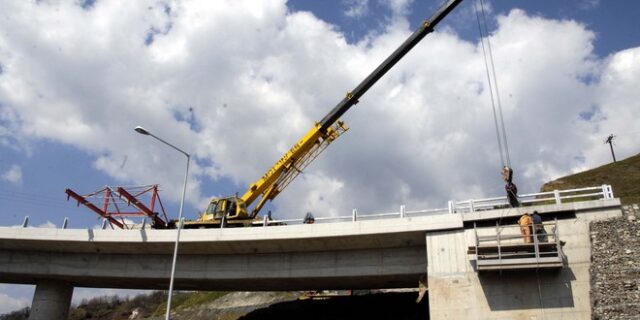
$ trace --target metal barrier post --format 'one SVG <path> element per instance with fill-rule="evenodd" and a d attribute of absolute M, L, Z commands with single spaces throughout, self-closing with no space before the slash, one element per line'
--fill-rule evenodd
<path fill-rule="evenodd" d="M 22 226 L 24 228 L 28 227 L 29 220 L 29 216 L 25 216 Z"/>
<path fill-rule="evenodd" d="M 559 238 L 559 228 L 557 220 L 557 216 L 555 219 L 554 217 L 554 225 L 555 223 L 554 232 L 555 240 L 556 244 L 556 248 L 557 252 L 560 257 L 564 258 L 564 254 L 562 248 L 562 244 Z"/>
<path fill-rule="evenodd" d="M 557 190 L 552 191 L 554 192 L 554 196 L 555 198 L 556 204 L 561 204 L 561 200 L 559 190 L 555 189 Z"/>
<path fill-rule="evenodd" d="M 357 221 L 357 209 L 353 209 L 352 212 L 352 220 L 353 222 Z"/>
<path fill-rule="evenodd" d="M 496 230 L 498 249 L 498 253 L 499 263 L 502 264 L 501 247 L 501 239 L 499 227 L 498 221 L 496 221 Z"/>
<path fill-rule="evenodd" d="M 540 255 L 539 252 L 539 243 L 537 233 L 537 228 L 536 224 L 532 222 L 531 226 L 532 230 L 533 241 L 534 247 L 534 249 L 536 261 L 539 265 L 540 260 L 539 262 Z"/>
<path fill-rule="evenodd" d="M 602 185 L 602 190 L 604 199 L 613 199 L 613 193 L 611 185 Z"/>
<path fill-rule="evenodd" d="M 400 218 L 404 218 L 405 216 L 405 205 L 401 205 L 400 208 Z"/>
<path fill-rule="evenodd" d="M 450 200 L 448 203 L 448 210 L 450 214 L 453 214 L 454 212 L 454 205 L 452 201 Z"/>
<path fill-rule="evenodd" d="M 475 212 L 474 204 L 474 200 L 472 199 L 470 199 L 469 202 L 469 206 L 470 212 Z"/>

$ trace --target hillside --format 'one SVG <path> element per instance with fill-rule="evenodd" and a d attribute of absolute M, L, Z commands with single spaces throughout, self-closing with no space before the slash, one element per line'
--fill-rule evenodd
<path fill-rule="evenodd" d="M 542 186 L 541 191 L 551 191 L 555 189 L 572 189 L 576 188 L 598 186 L 604 184 L 612 185 L 614 196 L 621 199 L 622 204 L 627 204 L 640 203 L 640 154 L 627 158 L 627 159 L 568 176 L 563 177 L 547 183 Z"/>
<path fill-rule="evenodd" d="M 428 309 L 426 298 L 419 304 L 414 303 L 418 293 L 412 292 L 394 292 L 357 295 L 342 295 L 321 297 L 317 299 L 300 299 L 301 292 L 179 292 L 174 297 L 172 319 L 177 320 L 224 319 L 224 320 L 283 319 L 365 319 L 370 320 L 397 319 L 402 320 L 423 319 Z M 163 320 L 166 308 L 166 292 L 154 292 L 146 295 L 139 295 L 131 299 L 114 296 L 94 298 L 71 308 L 68 320 L 132 320 L 136 319 Z M 27 320 L 29 315 L 29 307 L 24 309 L 0 316 L 0 320 Z"/>

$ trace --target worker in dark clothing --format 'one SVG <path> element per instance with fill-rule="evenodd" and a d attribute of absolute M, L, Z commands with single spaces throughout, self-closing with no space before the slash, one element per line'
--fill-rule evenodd
<path fill-rule="evenodd" d="M 311 212 L 307 212 L 307 213 L 303 221 L 304 224 L 313 224 L 315 221 L 315 219 Z"/>
<path fill-rule="evenodd" d="M 535 230 L 535 234 L 537 235 L 538 241 L 542 242 L 546 242 L 547 240 L 547 236 L 546 231 L 543 224 L 541 216 L 539 215 L 537 211 L 533 211 L 533 212 L 531 216 L 533 225 Z"/>
<path fill-rule="evenodd" d="M 517 187 L 512 181 L 513 174 L 513 170 L 508 166 L 504 166 L 501 173 L 502 177 L 505 182 L 505 189 L 507 196 L 508 202 L 511 207 L 519 207 L 519 203 L 517 193 L 518 192 Z"/>

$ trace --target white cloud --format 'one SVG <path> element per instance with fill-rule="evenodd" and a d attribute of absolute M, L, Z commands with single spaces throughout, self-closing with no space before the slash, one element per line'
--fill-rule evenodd
<path fill-rule="evenodd" d="M 154 1 L 100 1 L 87 11 L 70 2 L 50 4 L 15 0 L 2 4 L 9 18 L 0 20 L 0 111 L 0 142 L 9 139 L 24 141 L 51 140 L 74 146 L 95 157 L 94 166 L 124 183 L 161 183 L 164 198 L 178 200 L 182 186 L 185 156 L 131 130 L 139 124 L 194 155 L 187 199 L 197 205 L 221 191 L 202 188 L 224 179 L 245 187 L 258 178 L 303 134 L 405 39 L 411 31 L 402 16 L 408 1 L 393 1 L 392 7 L 399 15 L 383 33 L 370 36 L 356 44 L 348 44 L 338 29 L 305 12 L 289 12 L 284 1 L 193 1 L 172 3 L 170 10 Z M 481 51 L 476 43 L 470 43 L 449 32 L 435 32 L 422 42 L 343 117 L 352 129 L 324 152 L 277 200 L 275 217 L 300 217 L 307 211 L 322 214 L 348 214 L 354 206 L 364 212 L 396 210 L 400 203 L 418 209 L 443 206 L 450 199 L 466 199 L 501 194 L 500 168 Z M 639 86 L 638 47 L 601 59 L 593 55 L 594 33 L 581 23 L 543 19 L 517 10 L 499 18 L 499 27 L 491 35 L 515 175 L 522 192 L 533 192 L 543 182 L 574 170 L 605 163 L 610 155 L 601 141 L 610 133 L 618 134 L 619 159 L 637 153 L 637 143 L 626 132 L 639 132 L 637 99 L 633 90 Z M 596 115 L 588 119 L 580 118 L 584 111 Z"/>
<path fill-rule="evenodd" d="M 583 10 L 587 10 L 596 9 L 600 4 L 600 0 L 580 0 L 579 3 L 579 8 Z"/>
<path fill-rule="evenodd" d="M 409 7 L 413 0 L 390 0 L 388 1 L 383 1 L 384 4 L 388 5 L 390 9 L 391 9 L 394 16 L 405 16 L 409 11 Z"/>
<path fill-rule="evenodd" d="M 368 4 L 369 0 L 343 0 L 343 4 L 346 8 L 343 14 L 348 17 L 355 18 L 366 16 L 369 10 Z"/>
<path fill-rule="evenodd" d="M 30 305 L 31 299 L 27 298 L 24 294 L 32 294 L 33 290 L 32 286 L 0 284 L 0 314 L 5 314 L 10 312 L 19 310 Z"/>
<path fill-rule="evenodd" d="M 18 165 L 12 165 L 7 171 L 2 174 L 2 179 L 11 183 L 15 185 L 22 185 L 23 180 L 22 179 L 22 170 L 20 166 Z"/>
<path fill-rule="evenodd" d="M 38 228 L 56 228 L 56 226 L 53 222 L 49 221 L 45 221 L 47 222 L 41 224 L 36 227 Z"/>

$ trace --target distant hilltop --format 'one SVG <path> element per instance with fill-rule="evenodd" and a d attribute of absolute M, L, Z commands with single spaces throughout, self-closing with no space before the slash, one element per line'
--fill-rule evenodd
<path fill-rule="evenodd" d="M 614 196 L 621 199 L 622 204 L 627 204 L 640 203 L 640 153 L 621 161 L 605 165 L 589 170 L 560 178 L 550 182 L 545 183 L 541 188 L 541 192 L 551 191 L 555 189 L 571 189 L 596 186 L 604 184 L 608 184 L 612 186 Z"/>

